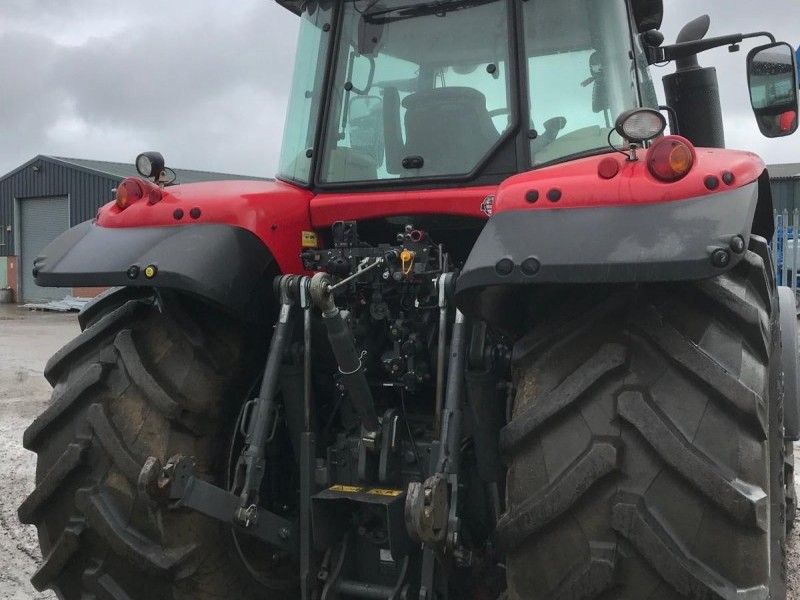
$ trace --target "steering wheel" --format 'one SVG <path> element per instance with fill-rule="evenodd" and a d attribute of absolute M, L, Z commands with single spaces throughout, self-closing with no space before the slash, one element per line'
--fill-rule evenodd
<path fill-rule="evenodd" d="M 488 113 L 491 118 L 497 117 L 498 116 L 507 115 L 511 113 L 511 109 L 508 107 L 504 108 L 501 108 L 492 110 Z"/>

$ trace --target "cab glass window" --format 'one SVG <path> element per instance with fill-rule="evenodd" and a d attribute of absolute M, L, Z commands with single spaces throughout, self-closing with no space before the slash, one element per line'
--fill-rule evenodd
<path fill-rule="evenodd" d="M 302 15 L 299 33 L 294 74 L 288 105 L 278 172 L 281 177 L 303 183 L 309 183 L 312 160 L 311 152 L 319 119 L 324 71 L 330 35 L 323 27 L 330 24 L 331 8 L 322 9 L 316 2 L 309 2 Z"/>
<path fill-rule="evenodd" d="M 343 21 L 323 148 L 320 179 L 324 184 L 470 174 L 491 151 L 511 125 L 510 84 L 507 71 L 509 52 L 507 2 L 503 0 L 454 0 L 448 3 L 407 0 L 351 0 L 343 3 Z"/>
<path fill-rule="evenodd" d="M 531 131 L 531 163 L 536 166 L 608 147 L 617 115 L 639 104 L 636 67 L 631 41 L 627 8 L 624 0 L 537 0 L 523 3 L 525 49 L 528 69 L 529 113 Z"/>

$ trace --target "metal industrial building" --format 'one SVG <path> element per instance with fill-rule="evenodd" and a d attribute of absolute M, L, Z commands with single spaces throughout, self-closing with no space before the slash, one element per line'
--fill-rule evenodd
<path fill-rule="evenodd" d="M 32 274 L 32 261 L 48 243 L 70 227 L 95 217 L 99 208 L 113 199 L 113 192 L 123 178 L 137 175 L 133 164 L 56 157 L 39 155 L 0 178 L 0 288 L 11 287 L 17 302 L 37 300 L 60 299 L 68 295 L 94 295 L 97 290 L 78 289 L 78 290 L 43 288 L 36 286 Z M 175 169 L 178 183 L 190 183 L 219 180 L 254 179 L 260 178 L 192 170 Z"/>
<path fill-rule="evenodd" d="M 773 195 L 773 208 L 780 212 L 784 210 L 792 211 L 796 209 L 800 208 L 800 163 L 793 163 L 789 164 L 771 165 L 768 168 L 770 176 Z"/>

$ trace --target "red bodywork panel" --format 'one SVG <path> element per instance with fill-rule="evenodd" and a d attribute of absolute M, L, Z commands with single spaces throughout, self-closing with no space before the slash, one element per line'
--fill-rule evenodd
<path fill-rule="evenodd" d="M 449 215 L 482 218 L 488 218 L 481 210 L 481 205 L 486 197 L 495 193 L 497 186 L 439 189 L 416 191 L 398 191 L 319 194 L 311 200 L 311 214 L 313 226 L 319 228 L 328 227 L 338 220 L 361 220 L 391 216 L 444 214 Z"/>
<path fill-rule="evenodd" d="M 701 197 L 751 183 L 759 177 L 765 168 L 761 159 L 753 153 L 715 149 L 697 149 L 697 160 L 692 170 L 683 180 L 673 183 L 664 183 L 655 179 L 647 168 L 644 151 L 639 151 L 640 161 L 630 162 L 621 154 L 606 154 L 577 160 L 512 176 L 497 187 L 489 186 L 411 191 L 393 191 L 314 194 L 307 190 L 279 181 L 231 181 L 190 184 L 164 188 L 162 201 L 152 204 L 143 198 L 122 211 L 112 202 L 99 209 L 97 224 L 104 227 L 143 227 L 189 225 L 193 223 L 224 223 L 250 230 L 269 248 L 283 273 L 302 273 L 303 269 L 300 259 L 302 231 L 326 229 L 338 220 L 361 220 L 393 216 L 442 214 L 486 219 L 481 207 L 487 196 L 495 194 L 494 213 L 517 210 L 565 209 L 603 206 L 649 204 Z M 610 157 L 619 162 L 619 172 L 609 180 L 598 175 L 599 164 Z M 715 176 L 720 184 L 712 191 L 706 185 L 706 177 Z M 556 188 L 561 193 L 557 201 L 548 200 L 548 192 Z M 526 198 L 531 191 L 538 191 L 538 200 L 530 203 Z M 730 185 L 722 180 L 725 172 L 734 174 Z M 199 217 L 192 217 L 192 209 L 199 209 Z"/>
<path fill-rule="evenodd" d="M 299 256 L 301 249 L 301 232 L 312 230 L 309 209 L 312 192 L 278 181 L 225 181 L 181 185 L 165 188 L 161 202 L 152 205 L 141 199 L 122 211 L 112 202 L 101 208 L 96 223 L 104 227 L 143 227 L 189 225 L 193 223 L 217 223 L 233 225 L 249 230 L 259 237 L 270 250 L 283 273 L 302 273 L 303 269 Z M 200 216 L 194 219 L 190 212 L 195 208 L 200 209 Z M 176 219 L 176 212 L 179 208 L 183 213 L 182 218 Z"/>
<path fill-rule="evenodd" d="M 499 186 L 494 206 L 494 214 L 505 211 L 582 208 L 597 206 L 618 206 L 651 204 L 696 198 L 722 192 L 748 184 L 758 179 L 765 167 L 761 158 L 753 153 L 729 150 L 697 148 L 696 161 L 690 172 L 680 181 L 669 183 L 658 181 L 649 171 L 646 161 L 646 151 L 638 151 L 639 161 L 631 162 L 620 153 L 595 156 L 520 174 L 507 179 Z M 597 173 L 600 162 L 610 158 L 617 161 L 620 167 L 619 172 L 610 179 L 604 179 Z M 713 191 L 706 186 L 706 177 L 717 177 L 718 185 Z M 525 197 L 532 191 L 538 192 L 538 200 L 530 203 Z M 547 195 L 552 190 L 559 190 L 558 201 L 551 201 Z M 729 185 L 722 180 L 725 172 L 733 173 L 734 178 Z"/>

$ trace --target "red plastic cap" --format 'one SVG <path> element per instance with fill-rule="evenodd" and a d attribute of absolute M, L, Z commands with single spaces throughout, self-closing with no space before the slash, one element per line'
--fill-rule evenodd
<path fill-rule="evenodd" d="M 605 157 L 598 165 L 598 176 L 604 179 L 612 179 L 619 173 L 621 168 L 618 160 L 612 157 Z"/>
<path fill-rule="evenodd" d="M 148 201 L 151 205 L 161 201 L 163 197 L 163 193 L 161 188 L 156 186 L 152 186 L 148 194 Z"/>

